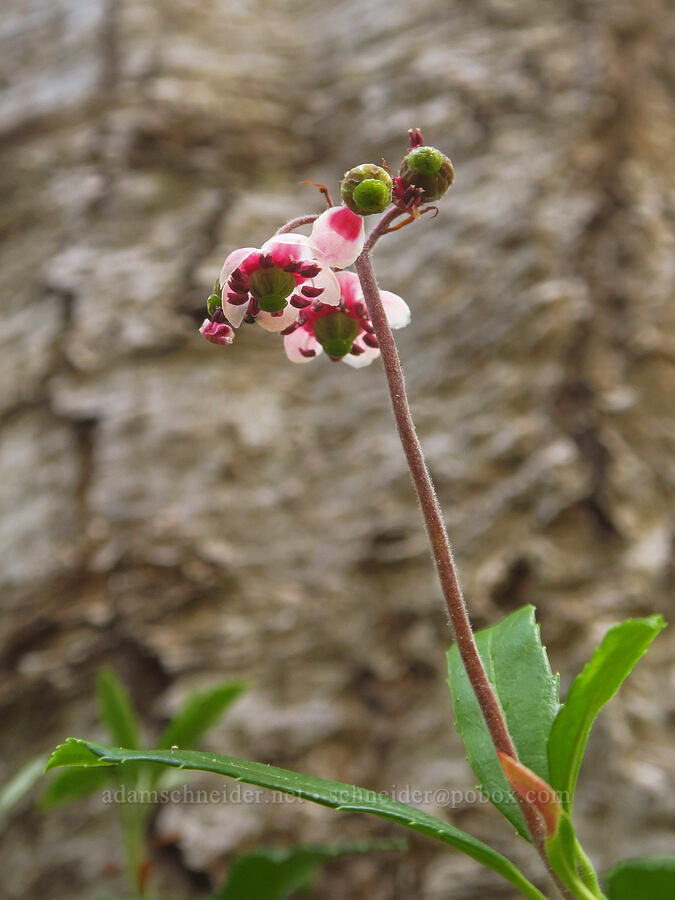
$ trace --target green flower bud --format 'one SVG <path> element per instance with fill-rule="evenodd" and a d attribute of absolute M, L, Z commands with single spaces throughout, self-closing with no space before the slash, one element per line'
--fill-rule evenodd
<path fill-rule="evenodd" d="M 406 187 L 413 186 L 424 190 L 422 202 L 432 202 L 441 198 L 453 183 L 454 177 L 454 170 L 450 159 L 434 147 L 424 145 L 413 148 L 404 159 L 400 166 L 399 173 L 402 183 Z"/>
<path fill-rule="evenodd" d="M 216 309 L 222 306 L 222 299 L 220 286 L 217 281 L 213 291 L 207 299 L 207 311 L 209 316 L 212 316 Z"/>
<path fill-rule="evenodd" d="M 363 164 L 349 170 L 345 175 L 341 185 L 341 192 L 342 200 L 349 209 L 358 214 L 363 216 L 384 211 L 391 201 L 392 191 L 392 178 L 386 170 L 374 164 Z"/>
<path fill-rule="evenodd" d="M 314 336 L 321 345 L 328 356 L 334 359 L 340 359 L 349 353 L 360 330 L 359 322 L 355 318 L 344 312 L 336 312 L 328 314 L 317 319 L 314 324 Z"/>

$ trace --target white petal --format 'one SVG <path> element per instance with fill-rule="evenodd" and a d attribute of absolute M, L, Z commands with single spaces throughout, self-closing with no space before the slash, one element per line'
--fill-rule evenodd
<path fill-rule="evenodd" d="M 223 311 L 228 321 L 233 327 L 238 328 L 241 324 L 244 318 L 247 313 L 249 304 L 245 303 L 237 305 L 230 303 L 225 297 L 223 304 Z"/>
<path fill-rule="evenodd" d="M 287 246 L 290 245 L 293 247 L 293 255 L 297 260 L 304 261 L 314 260 L 319 252 L 318 249 L 309 237 L 301 234 L 286 233 L 279 235 L 275 235 L 263 244 L 262 251 L 267 252 L 273 251 L 274 246 L 282 244 Z"/>
<path fill-rule="evenodd" d="M 352 264 L 362 250 L 365 239 L 365 227 L 363 218 L 357 215 L 344 206 L 330 208 L 320 215 L 314 223 L 312 228 L 311 239 L 320 251 L 320 261 L 329 266 L 343 268 Z"/>
<path fill-rule="evenodd" d="M 248 247 L 238 249 L 229 254 L 224 263 L 220 275 L 220 282 L 221 288 L 224 287 L 233 271 L 253 252 L 261 252 L 255 248 Z"/>
<path fill-rule="evenodd" d="M 294 322 L 300 311 L 289 304 L 282 310 L 281 316 L 273 316 L 269 313 L 261 310 L 256 316 L 256 323 L 268 331 L 278 333 Z"/>
<path fill-rule="evenodd" d="M 328 305 L 335 306 L 339 304 L 341 296 L 341 287 L 335 274 L 328 267 L 323 267 L 316 277 L 309 279 L 307 283 L 314 287 L 323 289 L 323 293 L 317 298 L 320 302 Z"/>
<path fill-rule="evenodd" d="M 345 302 L 349 310 L 357 303 L 364 303 L 364 298 L 359 278 L 355 273 L 346 271 L 336 273 L 336 277 L 340 285 L 342 298 Z"/>
<path fill-rule="evenodd" d="M 284 337 L 284 347 L 289 360 L 295 363 L 307 363 L 316 357 L 306 357 L 300 353 L 300 349 L 307 350 L 314 350 L 317 357 L 324 351 L 311 332 L 301 327 L 291 334 Z"/>
<path fill-rule="evenodd" d="M 391 328 L 396 329 L 407 326 L 411 320 L 411 313 L 407 304 L 400 296 L 388 291 L 380 291 L 381 297 L 387 319 Z"/>
<path fill-rule="evenodd" d="M 343 357 L 341 361 L 354 368 L 361 368 L 370 365 L 374 360 L 380 356 L 380 352 L 379 348 L 373 348 L 365 346 L 363 353 L 358 355 L 348 354 Z"/>

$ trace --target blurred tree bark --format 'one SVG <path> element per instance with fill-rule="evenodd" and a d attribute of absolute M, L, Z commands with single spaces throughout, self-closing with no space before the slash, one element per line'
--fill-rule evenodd
<path fill-rule="evenodd" d="M 322 360 L 302 368 L 287 363 L 279 341 L 247 328 L 227 351 L 204 344 L 196 332 L 211 285 L 228 250 L 259 243 L 292 215 L 321 209 L 322 200 L 301 178 L 336 185 L 343 170 L 367 159 L 397 165 L 412 125 L 453 157 L 458 178 L 438 217 L 381 242 L 376 260 L 382 284 L 409 299 L 414 320 L 400 339 L 412 397 L 477 626 L 528 602 L 535 603 L 552 659 L 566 687 L 608 625 L 626 615 L 672 610 L 675 464 L 673 302 L 673 35 L 667 0 L 422 2 L 318 3 L 275 0 L 6 0 L 0 25 L 0 231 L 0 523 L 2 763 L 7 776 L 23 758 L 73 733 L 96 733 L 92 679 L 102 661 L 115 666 L 142 708 L 148 740 L 188 686 L 236 675 L 253 685 L 214 739 L 219 749 L 381 789 L 474 787 L 452 721 L 443 672 L 448 630 L 378 364 L 358 373 Z M 595 728 L 579 811 L 581 829 L 600 866 L 642 850 L 664 850 L 673 797 L 664 668 L 669 638 L 665 635 Z M 163 807 L 156 818 L 158 884 L 166 890 L 202 895 L 235 850 L 257 844 L 390 832 L 384 825 L 300 805 Z M 96 800 L 44 817 L 26 807 L 5 827 L 1 897 L 82 899 L 121 884 L 114 816 Z M 316 896 L 342 898 L 510 898 L 509 889 L 456 855 L 417 841 L 409 855 L 349 860 L 330 867 Z M 439 810 L 426 806 L 516 856 L 508 829 L 482 804 Z M 523 844 L 518 854 L 535 874 L 538 866 Z"/>

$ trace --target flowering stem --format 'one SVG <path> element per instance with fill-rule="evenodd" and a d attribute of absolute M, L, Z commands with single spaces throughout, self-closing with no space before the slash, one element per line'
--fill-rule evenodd
<path fill-rule="evenodd" d="M 298 217 L 291 220 L 277 230 L 276 234 L 282 234 L 296 230 L 295 229 L 304 225 L 313 223 L 320 216 L 317 214 L 310 214 Z"/>
<path fill-rule="evenodd" d="M 475 641 L 467 609 L 462 594 L 442 511 L 428 469 L 409 406 L 398 350 L 384 310 L 371 260 L 370 249 L 401 210 L 393 209 L 383 215 L 371 234 L 355 264 L 368 310 L 380 348 L 397 428 L 421 507 L 436 567 L 462 662 L 482 712 L 495 749 L 517 760 L 518 756 L 497 698 L 489 681 Z M 545 854 L 543 823 L 533 808 L 521 798 L 517 798 L 535 846 L 564 897 L 571 896 L 552 871 Z"/>
<path fill-rule="evenodd" d="M 371 232 L 364 245 L 364 252 L 369 252 L 380 237 L 385 234 L 390 224 L 400 215 L 407 214 L 406 210 L 399 209 L 398 207 L 393 207 L 385 212 Z"/>

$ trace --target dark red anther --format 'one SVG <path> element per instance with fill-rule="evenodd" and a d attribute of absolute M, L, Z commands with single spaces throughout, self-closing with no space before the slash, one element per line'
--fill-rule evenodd
<path fill-rule="evenodd" d="M 294 294 L 289 301 L 291 306 L 298 309 L 304 309 L 310 305 L 311 301 L 296 294 Z"/>
<path fill-rule="evenodd" d="M 299 271 L 302 276 L 308 278 L 312 278 L 319 274 L 320 270 L 320 267 L 314 264 L 310 264 L 302 267 Z"/>
<path fill-rule="evenodd" d="M 353 311 L 359 318 L 364 319 L 368 317 L 367 309 L 364 303 L 358 301 L 353 307 Z"/>
<path fill-rule="evenodd" d="M 228 302 L 234 305 L 241 305 L 245 303 L 249 300 L 248 294 L 241 294 L 228 291 L 227 296 Z"/>
<path fill-rule="evenodd" d="M 296 321 L 284 329 L 279 332 L 282 336 L 285 336 L 293 333 L 299 326 Z"/>
<path fill-rule="evenodd" d="M 271 318 L 272 317 L 279 317 L 283 315 L 283 310 L 280 310 L 270 313 Z"/>
<path fill-rule="evenodd" d="M 350 354 L 353 355 L 357 356 L 363 354 L 366 350 L 355 343 L 354 343 L 350 351 Z"/>
<path fill-rule="evenodd" d="M 243 279 L 233 279 L 231 277 L 227 284 L 227 288 L 235 293 L 244 294 L 248 293 L 247 282 Z"/>
<path fill-rule="evenodd" d="M 226 320 L 222 307 L 218 307 L 214 312 L 211 318 L 211 321 L 218 324 L 225 323 Z"/>
<path fill-rule="evenodd" d="M 250 314 L 248 314 L 244 317 L 243 322 L 246 324 L 254 324 L 255 322 L 255 316 Z"/>
<path fill-rule="evenodd" d="M 234 306 L 240 306 L 244 303 L 248 303 L 248 294 L 235 294 L 234 291 L 227 291 L 227 302 L 230 303 Z"/>
<path fill-rule="evenodd" d="M 231 286 L 236 290 L 240 290 L 241 288 L 245 288 L 247 284 L 247 277 L 242 273 L 241 269 L 238 268 L 231 274 L 228 283 Z"/>
<path fill-rule="evenodd" d="M 372 348 L 379 348 L 379 343 L 376 337 L 372 334 L 366 333 L 362 338 L 364 344 Z"/>
<path fill-rule="evenodd" d="M 420 128 L 408 129 L 409 139 L 409 151 L 417 147 L 424 145 L 424 140 Z"/>
<path fill-rule="evenodd" d="M 312 358 L 316 356 L 316 350 L 311 349 L 298 348 L 301 355 L 307 358 Z"/>
<path fill-rule="evenodd" d="M 309 298 L 313 299 L 319 296 L 324 292 L 324 288 L 312 287 L 308 285 L 304 285 L 301 289 L 301 293 L 305 296 Z"/>
<path fill-rule="evenodd" d="M 261 254 L 259 258 L 259 266 L 263 268 L 271 268 L 275 266 L 274 260 L 270 254 L 263 255 Z"/>
<path fill-rule="evenodd" d="M 411 185 L 405 185 L 400 177 L 398 176 L 393 179 L 393 194 L 397 208 L 410 210 L 412 208 L 420 205 L 424 191 Z"/>
<path fill-rule="evenodd" d="M 362 327 L 366 332 L 370 333 L 374 333 L 375 329 L 371 322 L 368 320 L 369 321 L 362 322 Z"/>
<path fill-rule="evenodd" d="M 302 263 L 298 261 L 291 261 L 283 266 L 284 271 L 291 273 L 295 273 L 299 272 L 302 266 Z"/>

